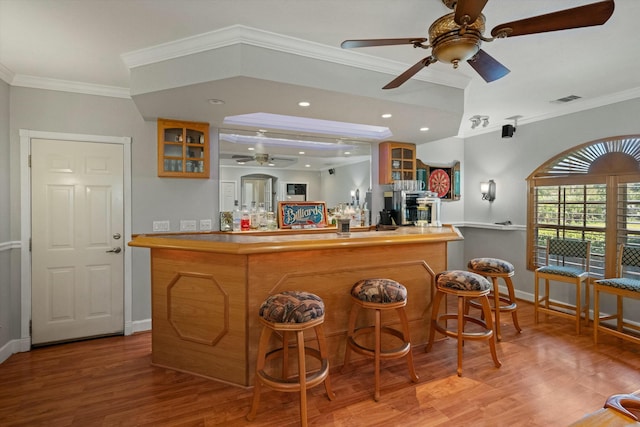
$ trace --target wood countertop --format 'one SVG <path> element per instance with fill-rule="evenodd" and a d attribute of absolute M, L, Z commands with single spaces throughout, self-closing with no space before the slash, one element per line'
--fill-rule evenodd
<path fill-rule="evenodd" d="M 202 252 L 208 252 L 232 254 L 251 254 L 290 251 L 302 251 L 335 248 L 396 245 L 432 242 L 441 242 L 462 240 L 463 236 L 455 226 L 445 224 L 441 227 L 400 227 L 395 230 L 377 231 L 373 230 L 357 231 L 352 230 L 350 236 L 339 236 L 334 229 L 298 230 L 284 230 L 273 232 L 221 232 L 199 233 L 169 234 L 143 234 L 134 236 L 128 246 L 150 248 L 178 249 Z"/>

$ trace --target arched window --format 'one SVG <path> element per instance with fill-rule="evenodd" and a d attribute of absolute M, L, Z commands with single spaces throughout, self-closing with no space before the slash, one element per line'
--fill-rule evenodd
<path fill-rule="evenodd" d="M 543 262 L 547 238 L 553 237 L 585 239 L 592 241 L 591 272 L 594 277 L 610 277 L 615 275 L 616 248 L 619 243 L 640 245 L 640 135 L 614 137 L 582 144 L 558 155 L 536 169 L 527 179 L 528 194 L 527 249 L 528 269 L 535 269 Z"/>

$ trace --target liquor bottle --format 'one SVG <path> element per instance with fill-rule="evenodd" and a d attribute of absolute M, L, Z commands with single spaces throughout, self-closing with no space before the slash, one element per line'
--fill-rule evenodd
<path fill-rule="evenodd" d="M 258 228 L 261 230 L 265 230 L 267 229 L 265 204 L 261 201 L 258 206 L 257 213 Z"/>
<path fill-rule="evenodd" d="M 238 200 L 235 200 L 234 203 L 233 217 L 233 221 L 232 230 L 235 231 L 241 231 L 241 225 L 242 213 L 239 208 L 239 204 Z"/>
<path fill-rule="evenodd" d="M 250 217 L 249 212 L 247 209 L 246 205 L 243 205 L 242 209 L 241 222 L 241 231 L 248 231 L 251 229 L 250 224 Z"/>
<path fill-rule="evenodd" d="M 369 213 L 366 202 L 363 205 L 361 219 L 361 226 L 365 227 L 369 227 L 370 226 Z"/>
<path fill-rule="evenodd" d="M 254 230 L 258 229 L 259 225 L 258 211 L 257 210 L 255 201 L 251 201 L 251 208 L 249 213 L 250 217 L 250 227 L 253 231 Z"/>

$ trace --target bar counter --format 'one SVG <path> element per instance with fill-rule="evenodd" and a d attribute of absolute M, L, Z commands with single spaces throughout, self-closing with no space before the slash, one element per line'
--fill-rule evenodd
<path fill-rule="evenodd" d="M 383 277 L 394 279 L 406 286 L 408 291 L 407 313 L 410 321 L 412 343 L 415 347 L 427 343 L 434 274 L 447 268 L 447 242 L 463 239 L 461 233 L 452 225 L 440 227 L 403 227 L 389 231 L 358 230 L 345 237 L 338 236 L 335 229 L 285 230 L 270 232 L 163 234 L 136 235 L 128 245 L 136 247 L 149 248 L 151 252 L 152 320 L 152 364 L 203 376 L 239 386 L 250 386 L 253 382 L 257 347 L 261 326 L 258 319 L 258 308 L 268 295 L 285 290 L 305 290 L 319 295 L 325 302 L 325 329 L 332 368 L 342 365 L 348 315 L 351 305 L 349 290 L 356 281 L 366 278 Z M 397 326 L 395 315 L 382 321 Z"/>

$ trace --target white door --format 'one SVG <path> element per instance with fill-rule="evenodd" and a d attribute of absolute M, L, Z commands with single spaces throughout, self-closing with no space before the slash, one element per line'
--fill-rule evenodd
<path fill-rule="evenodd" d="M 32 345 L 124 332 L 124 256 L 123 167 L 123 146 L 118 144 L 32 139 L 31 154 L 32 202 Z"/>
<path fill-rule="evenodd" d="M 220 181 L 220 196 L 219 205 L 220 211 L 234 211 L 234 203 L 236 199 L 236 181 Z"/>

